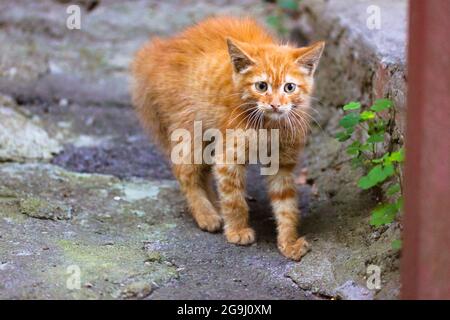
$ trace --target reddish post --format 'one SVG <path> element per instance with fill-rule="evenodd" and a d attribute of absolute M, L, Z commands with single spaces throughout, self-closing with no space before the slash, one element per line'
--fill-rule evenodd
<path fill-rule="evenodd" d="M 404 239 L 402 263 L 402 299 L 450 299 L 450 17 L 450 0 L 410 0 L 410 24 L 408 86 L 407 128 L 406 147 L 407 155 L 405 173 L 405 208 Z"/>

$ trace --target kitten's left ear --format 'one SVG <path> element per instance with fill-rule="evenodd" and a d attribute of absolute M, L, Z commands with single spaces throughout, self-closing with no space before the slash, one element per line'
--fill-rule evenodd
<path fill-rule="evenodd" d="M 250 58 L 250 56 L 245 51 L 245 44 L 231 39 L 227 37 L 227 41 L 228 51 L 230 56 L 234 71 L 238 73 L 245 73 L 251 66 L 255 64 L 254 60 Z"/>
<path fill-rule="evenodd" d="M 295 50 L 294 55 L 295 62 L 302 68 L 304 72 L 310 76 L 313 76 L 315 72 L 323 52 L 325 46 L 325 42 L 321 41 L 308 47 L 297 49 Z"/>

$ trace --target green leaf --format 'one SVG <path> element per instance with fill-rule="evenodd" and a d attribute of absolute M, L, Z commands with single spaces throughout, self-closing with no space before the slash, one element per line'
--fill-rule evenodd
<path fill-rule="evenodd" d="M 361 108 L 361 104 L 358 102 L 351 102 L 349 103 L 343 107 L 344 112 L 345 111 L 352 110 L 357 110 Z"/>
<path fill-rule="evenodd" d="M 383 166 L 383 171 L 385 175 L 385 178 L 381 181 L 380 182 L 384 181 L 385 179 L 394 175 L 395 173 L 395 169 L 394 165 L 390 164 L 387 164 Z"/>
<path fill-rule="evenodd" d="M 369 109 L 373 111 L 378 112 L 391 108 L 393 106 L 393 102 L 391 100 L 387 99 L 378 99 L 380 100 L 376 100 L 374 104 L 374 105 Z"/>
<path fill-rule="evenodd" d="M 378 133 L 385 132 L 386 128 L 386 122 L 383 120 L 381 119 L 375 123 L 374 126 L 374 130 Z"/>
<path fill-rule="evenodd" d="M 367 176 L 373 183 L 373 185 L 375 185 L 384 180 L 386 176 L 383 166 L 379 165 L 377 165 L 370 171 L 369 172 Z"/>
<path fill-rule="evenodd" d="M 372 213 L 370 221 L 370 225 L 378 227 L 380 226 L 385 225 L 392 223 L 395 219 L 396 215 L 398 211 L 396 204 L 383 204 L 375 209 Z"/>
<path fill-rule="evenodd" d="M 280 17 L 275 15 L 272 15 L 267 17 L 266 21 L 268 25 L 275 29 L 279 29 L 281 26 L 281 21 Z"/>
<path fill-rule="evenodd" d="M 378 184 L 378 183 L 383 175 L 383 168 L 381 165 L 377 165 L 369 171 L 369 173 L 365 176 L 364 176 L 359 180 L 358 185 L 361 189 L 366 190 L 371 188 Z"/>
<path fill-rule="evenodd" d="M 371 188 L 377 184 L 377 182 L 372 180 L 367 176 L 363 176 L 358 182 L 358 187 L 359 187 L 364 190 L 370 189 Z"/>
<path fill-rule="evenodd" d="M 358 181 L 358 185 L 361 189 L 365 190 L 369 189 L 386 180 L 386 179 L 394 174 L 394 166 L 392 165 L 387 165 L 385 166 L 381 165 L 377 165 L 369 171 L 369 173 L 365 176 L 364 176 Z"/>
<path fill-rule="evenodd" d="M 404 162 L 405 157 L 404 148 L 402 148 L 397 151 L 392 153 L 389 157 L 389 160 L 392 162 L 397 162 L 401 163 Z"/>
<path fill-rule="evenodd" d="M 342 118 L 339 123 L 342 127 L 347 128 L 345 129 L 353 128 L 359 123 L 360 119 L 360 114 L 358 113 L 350 113 Z"/>
<path fill-rule="evenodd" d="M 361 189 L 366 190 L 371 188 L 377 185 L 379 180 L 378 176 L 382 173 L 383 167 L 379 165 L 371 169 L 368 174 L 360 179 L 359 178 L 358 185 Z"/>
<path fill-rule="evenodd" d="M 355 131 L 354 128 L 348 128 L 347 130 L 346 128 L 346 133 L 350 135 L 352 135 L 354 132 Z"/>
<path fill-rule="evenodd" d="M 383 155 L 383 157 L 377 159 L 373 159 L 372 162 L 373 163 L 378 164 L 382 163 L 386 163 L 386 160 L 388 156 L 387 152 L 386 154 Z"/>
<path fill-rule="evenodd" d="M 290 10 L 297 10 L 298 8 L 298 1 L 296 0 L 277 0 L 277 3 L 280 8 Z"/>
<path fill-rule="evenodd" d="M 371 145 L 366 143 L 366 144 L 361 145 L 360 147 L 360 151 L 364 152 L 365 151 L 370 151 L 372 150 L 372 146 Z"/>
<path fill-rule="evenodd" d="M 358 141 L 356 141 L 351 144 L 351 145 L 347 147 L 347 154 L 352 155 L 358 155 L 360 151 L 361 143 Z"/>
<path fill-rule="evenodd" d="M 347 141 L 348 140 L 351 138 L 351 135 L 346 132 L 341 132 L 337 133 L 335 137 L 338 141 L 343 142 Z"/>
<path fill-rule="evenodd" d="M 375 113 L 371 111 L 365 111 L 361 113 L 361 119 L 365 121 L 366 120 L 374 119 L 375 117 Z"/>
<path fill-rule="evenodd" d="M 382 133 L 376 133 L 378 134 L 374 134 L 369 137 L 367 141 L 369 143 L 377 143 L 384 142 L 384 134 Z"/>
<path fill-rule="evenodd" d="M 391 196 L 397 193 L 401 190 L 400 185 L 398 182 L 397 184 L 395 184 L 391 186 L 387 189 L 386 194 L 389 196 Z"/>
<path fill-rule="evenodd" d="M 393 250 L 400 250 L 402 247 L 402 241 L 397 239 L 397 240 L 392 241 L 391 246 Z"/>

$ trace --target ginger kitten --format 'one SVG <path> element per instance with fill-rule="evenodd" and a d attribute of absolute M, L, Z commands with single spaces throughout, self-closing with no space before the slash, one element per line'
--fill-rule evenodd
<path fill-rule="evenodd" d="M 293 172 L 298 160 L 298 155 L 305 139 L 305 130 L 308 120 L 307 111 L 313 84 L 313 77 L 325 44 L 320 42 L 306 48 L 296 48 L 281 44 L 252 19 L 223 17 L 208 19 L 169 39 L 155 39 L 146 45 L 136 54 L 132 67 L 133 80 L 132 93 L 133 102 L 140 120 L 169 156 L 174 145 L 171 135 L 174 130 L 181 128 L 193 132 L 193 121 L 202 121 L 203 131 L 214 127 L 225 133 L 226 129 L 252 128 L 265 129 L 279 129 L 279 169 L 276 174 L 267 177 L 268 190 L 277 224 L 278 236 L 278 247 L 284 256 L 297 261 L 308 251 L 308 243 L 298 235 L 299 214 Z M 224 234 L 229 242 L 241 245 L 249 245 L 255 241 L 255 232 L 249 225 L 249 215 L 245 195 L 245 164 L 234 163 L 190 164 L 173 164 L 173 171 L 180 184 L 194 218 L 201 229 L 214 233 L 224 225 Z M 211 181 L 211 175 L 215 176 L 219 198 L 219 209 L 215 205 L 216 196 Z M 224 151 L 217 148 L 216 155 Z"/>

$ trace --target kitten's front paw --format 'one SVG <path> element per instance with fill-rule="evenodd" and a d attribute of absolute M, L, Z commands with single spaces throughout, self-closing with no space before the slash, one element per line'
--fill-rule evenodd
<path fill-rule="evenodd" d="M 302 237 L 293 242 L 286 242 L 280 243 L 279 242 L 278 247 L 282 254 L 286 257 L 293 260 L 298 261 L 309 251 L 310 251 L 310 246 L 306 240 Z"/>
<path fill-rule="evenodd" d="M 212 214 L 207 214 L 209 215 L 205 215 L 196 218 L 197 223 L 200 228 L 201 229 L 212 233 L 217 232 L 221 229 L 222 225 L 222 220 L 221 216 Z"/>
<path fill-rule="evenodd" d="M 225 231 L 225 235 L 228 241 L 229 242 L 234 244 L 243 245 L 247 245 L 252 244 L 255 240 L 255 233 L 253 229 L 251 228 L 245 228 L 241 229 L 228 229 Z"/>

